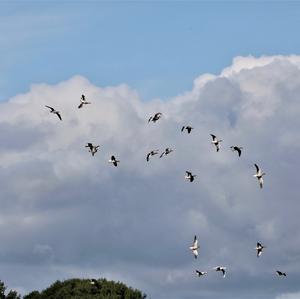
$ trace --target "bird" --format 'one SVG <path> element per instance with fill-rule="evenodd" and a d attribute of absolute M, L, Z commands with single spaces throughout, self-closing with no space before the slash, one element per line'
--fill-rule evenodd
<path fill-rule="evenodd" d="M 50 109 L 50 113 L 56 114 L 61 121 L 62 119 L 60 112 L 56 110 L 52 107 L 46 105 L 44 106 Z"/>
<path fill-rule="evenodd" d="M 260 188 L 263 188 L 263 177 L 265 174 L 265 173 L 261 171 L 261 169 L 257 166 L 259 165 L 255 164 L 254 165 L 256 169 L 256 174 L 253 175 L 255 178 L 256 176 L 259 182 Z"/>
<path fill-rule="evenodd" d="M 90 151 L 93 157 L 97 151 L 100 146 L 99 145 L 95 146 L 91 143 L 86 143 L 88 144 L 84 147 L 89 148 L 89 153 Z"/>
<path fill-rule="evenodd" d="M 155 116 L 152 116 L 148 119 L 148 123 L 151 121 L 155 123 L 157 121 L 161 118 L 162 114 L 161 112 L 158 112 L 153 115 Z"/>
<path fill-rule="evenodd" d="M 217 271 L 221 271 L 223 273 L 223 277 L 225 277 L 226 273 L 226 267 L 221 266 L 217 266 L 217 267 L 212 268 Z"/>
<path fill-rule="evenodd" d="M 237 151 L 239 158 L 241 155 L 241 149 L 242 151 L 243 147 L 236 146 L 232 146 L 230 147 L 232 151 Z"/>
<path fill-rule="evenodd" d="M 198 175 L 193 175 L 190 171 L 186 171 L 185 178 L 186 179 L 190 181 L 191 182 L 193 182 L 195 177 Z"/>
<path fill-rule="evenodd" d="M 155 155 L 158 154 L 158 150 L 153 150 L 149 152 L 146 157 L 146 160 L 149 162 L 150 157 Z"/>
<path fill-rule="evenodd" d="M 285 272 L 282 272 L 277 270 L 276 272 L 278 275 L 279 276 L 285 276 L 286 277 L 287 276 Z"/>
<path fill-rule="evenodd" d="M 213 140 L 212 141 L 211 143 L 215 145 L 216 149 L 217 153 L 218 152 L 220 148 L 219 143 L 223 141 L 221 140 L 219 140 L 215 135 L 211 134 L 209 135 L 211 135 Z"/>
<path fill-rule="evenodd" d="M 87 102 L 86 97 L 85 99 L 85 95 L 82 94 L 81 97 L 80 101 L 80 105 L 78 107 L 79 109 L 83 107 L 83 105 L 87 104 L 91 104 L 91 102 Z"/>
<path fill-rule="evenodd" d="M 102 288 L 101 287 L 99 283 L 98 280 L 94 279 L 90 279 L 90 284 L 93 285 L 98 288 Z"/>
<path fill-rule="evenodd" d="M 262 253 L 263 249 L 266 248 L 265 246 L 258 242 L 257 241 L 257 245 L 255 249 L 257 250 L 257 257 L 259 257 Z"/>
<path fill-rule="evenodd" d="M 198 240 L 196 235 L 195 234 L 194 239 L 192 246 L 189 247 L 189 248 L 192 252 L 195 258 L 196 260 L 198 255 L 198 250 L 200 247 L 198 245 Z"/>
<path fill-rule="evenodd" d="M 207 272 L 199 271 L 200 270 L 195 270 L 195 271 L 198 276 L 199 277 L 200 277 L 207 274 Z"/>
<path fill-rule="evenodd" d="M 181 130 L 182 133 L 185 129 L 186 129 L 189 135 L 191 133 L 192 129 L 195 129 L 193 127 L 189 126 L 183 126 Z"/>
<path fill-rule="evenodd" d="M 161 158 L 165 155 L 165 156 L 171 153 L 172 152 L 174 151 L 170 148 L 166 148 L 164 152 L 160 155 L 160 159 Z"/>
<path fill-rule="evenodd" d="M 117 167 L 117 166 L 120 161 L 118 159 L 117 161 L 114 155 L 112 155 L 108 162 L 111 163 L 116 167 Z"/>

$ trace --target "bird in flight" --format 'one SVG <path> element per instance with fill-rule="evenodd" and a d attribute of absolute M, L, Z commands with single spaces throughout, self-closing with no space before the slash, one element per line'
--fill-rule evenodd
<path fill-rule="evenodd" d="M 285 276 L 286 277 L 287 276 L 285 272 L 282 272 L 277 270 L 276 272 L 278 275 L 279 276 Z"/>
<path fill-rule="evenodd" d="M 186 170 L 185 179 L 186 179 L 190 181 L 191 182 L 193 182 L 195 177 L 198 175 L 193 175 L 191 172 L 187 171 Z"/>
<path fill-rule="evenodd" d="M 100 146 L 99 145 L 95 146 L 91 143 L 86 143 L 88 144 L 84 147 L 89 148 L 89 153 L 90 151 L 93 157 L 97 151 Z"/>
<path fill-rule="evenodd" d="M 172 152 L 174 151 L 170 148 L 166 148 L 164 152 L 160 155 L 160 159 L 161 158 L 165 155 L 165 156 L 171 153 Z"/>
<path fill-rule="evenodd" d="M 181 130 L 182 133 L 184 130 L 187 130 L 188 134 L 190 134 L 192 130 L 193 129 L 195 129 L 193 127 L 189 126 L 183 126 Z"/>
<path fill-rule="evenodd" d="M 237 152 L 239 157 L 241 156 L 241 151 L 242 153 L 241 149 L 242 151 L 243 147 L 236 146 L 232 146 L 230 147 L 232 151 L 236 151 Z"/>
<path fill-rule="evenodd" d="M 154 116 L 152 116 L 148 119 L 148 123 L 151 121 L 155 123 L 157 121 L 162 117 L 162 113 L 160 112 L 156 113 L 155 112 Z"/>
<path fill-rule="evenodd" d="M 117 167 L 117 166 L 120 161 L 116 159 L 114 155 L 112 155 L 108 162 L 111 163 L 116 167 Z"/>
<path fill-rule="evenodd" d="M 226 275 L 226 267 L 220 266 L 215 267 L 213 268 L 214 270 L 222 272 L 224 278 Z"/>
<path fill-rule="evenodd" d="M 207 272 L 203 272 L 203 271 L 196 270 L 196 275 L 197 273 L 198 277 L 200 277 L 207 274 Z"/>
<path fill-rule="evenodd" d="M 258 242 L 257 241 L 257 245 L 255 249 L 257 250 L 257 257 L 259 257 L 262 253 L 263 249 L 266 248 L 265 246 Z"/>
<path fill-rule="evenodd" d="M 44 106 L 50 109 L 50 113 L 56 114 L 61 121 L 62 119 L 60 112 L 56 110 L 52 107 L 46 105 Z"/>
<path fill-rule="evenodd" d="M 255 164 L 254 165 L 256 169 L 256 174 L 252 175 L 257 178 L 259 182 L 260 188 L 263 188 L 263 177 L 265 174 L 265 173 L 261 171 L 261 169 L 257 166 L 259 165 Z"/>
<path fill-rule="evenodd" d="M 150 158 L 151 157 L 155 155 L 158 154 L 158 150 L 153 150 L 147 154 L 146 159 L 148 163 Z"/>
<path fill-rule="evenodd" d="M 189 247 L 189 248 L 192 252 L 195 258 L 196 259 L 198 255 L 198 250 L 200 247 L 198 245 L 198 240 L 196 235 L 195 234 L 194 239 L 192 246 Z"/>
<path fill-rule="evenodd" d="M 79 109 L 83 107 L 83 105 L 90 104 L 92 103 L 90 101 L 89 103 L 86 99 L 85 95 L 82 94 L 81 97 L 80 101 L 80 105 L 78 107 Z"/>
<path fill-rule="evenodd" d="M 220 147 L 219 143 L 223 141 L 221 140 L 219 140 L 215 135 L 211 134 L 210 134 L 212 138 L 212 142 L 210 142 L 214 145 L 215 145 L 217 153 L 219 151 Z"/>

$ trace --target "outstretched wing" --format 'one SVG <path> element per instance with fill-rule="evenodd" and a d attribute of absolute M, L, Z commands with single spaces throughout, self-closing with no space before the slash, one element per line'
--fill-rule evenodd
<path fill-rule="evenodd" d="M 257 172 L 259 172 L 259 168 L 257 164 L 254 164 L 255 167 Z"/>
<path fill-rule="evenodd" d="M 59 112 L 56 113 L 59 119 L 62 120 L 62 118 Z"/>
<path fill-rule="evenodd" d="M 56 110 L 52 107 L 46 105 L 44 106 L 48 108 L 52 111 Z"/>

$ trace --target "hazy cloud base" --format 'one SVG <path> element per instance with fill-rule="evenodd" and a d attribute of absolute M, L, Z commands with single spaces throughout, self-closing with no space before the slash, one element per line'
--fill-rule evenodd
<path fill-rule="evenodd" d="M 300 138 L 298 131 L 300 126 L 300 56 L 277 57 L 236 57 L 232 65 L 216 76 L 207 74 L 196 79 L 192 90 L 166 101 L 157 99 L 147 102 L 142 101 L 136 91 L 125 85 L 100 88 L 79 75 L 53 86 L 42 84 L 33 85 L 28 93 L 18 95 L 1 104 L 0 114 L 1 216 L 0 278 L 12 287 L 24 292 L 45 287 L 54 280 L 72 277 L 104 277 L 125 282 L 146 292 L 150 298 L 237 298 L 241 299 L 296 298 L 299 291 L 299 276 L 300 257 L 298 181 Z M 160 159 L 155 155 L 148 164 L 145 159 L 146 153 L 153 149 L 163 150 L 167 147 L 175 148 L 174 153 Z M 260 190 L 253 175 L 255 171 L 253 163 L 259 164 L 266 173 L 264 190 Z M 198 260 L 194 259 L 188 249 L 195 233 L 198 235 L 201 248 Z M 211 143 L 210 132 L 223 139 L 220 152 L 216 153 Z M 93 158 L 84 146 L 88 141 L 100 145 L 100 150 Z M 258 260 L 254 248 L 258 240 L 268 247 Z M 211 269 L 218 265 L 227 266 L 228 274 L 225 279 Z M 63 121 L 50 114 L 44 105 L 50 105 L 61 111 Z M 163 113 L 163 118 L 156 123 L 146 123 L 149 116 L 158 111 Z M 106 162 L 113 153 L 122 161 L 117 169 Z M 185 170 L 189 170 L 198 175 L 194 183 L 184 181 Z M 77 108 L 82 93 L 93 103 L 81 109 Z M 228 148 L 232 145 L 244 146 L 241 159 Z M 190 135 L 180 132 L 181 125 L 191 124 L 195 129 Z M 277 268 L 288 273 L 287 279 L 280 279 L 274 275 Z M 195 276 L 194 270 L 210 271 L 207 276 L 200 279 Z"/>

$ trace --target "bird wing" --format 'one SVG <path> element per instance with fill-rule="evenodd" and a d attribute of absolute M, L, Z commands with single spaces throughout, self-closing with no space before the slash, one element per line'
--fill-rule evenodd
<path fill-rule="evenodd" d="M 263 187 L 263 179 L 261 176 L 259 179 L 259 183 L 261 190 Z"/>
<path fill-rule="evenodd" d="M 181 129 L 181 132 L 183 132 L 185 128 L 185 127 L 184 125 Z"/>
<path fill-rule="evenodd" d="M 214 141 L 216 138 L 216 136 L 212 134 L 210 134 Z"/>
<path fill-rule="evenodd" d="M 52 111 L 56 110 L 52 107 L 46 105 L 44 106 L 48 108 Z"/>
<path fill-rule="evenodd" d="M 82 108 L 83 104 L 82 101 L 78 107 L 79 109 Z"/>
<path fill-rule="evenodd" d="M 161 159 L 165 153 L 166 155 L 165 150 L 160 156 Z"/>
<path fill-rule="evenodd" d="M 258 174 L 259 171 L 259 168 L 257 164 L 254 164 L 254 165 Z"/>
<path fill-rule="evenodd" d="M 194 237 L 193 246 L 196 247 L 198 246 L 198 242 L 196 234 Z"/>
<path fill-rule="evenodd" d="M 57 115 L 60 120 L 62 120 L 62 118 L 59 112 L 56 112 Z"/>
<path fill-rule="evenodd" d="M 236 149 L 238 153 L 238 156 L 241 156 L 241 149 L 237 147 Z"/>
<path fill-rule="evenodd" d="M 152 153 L 148 153 L 146 159 L 148 162 L 151 154 Z"/>

